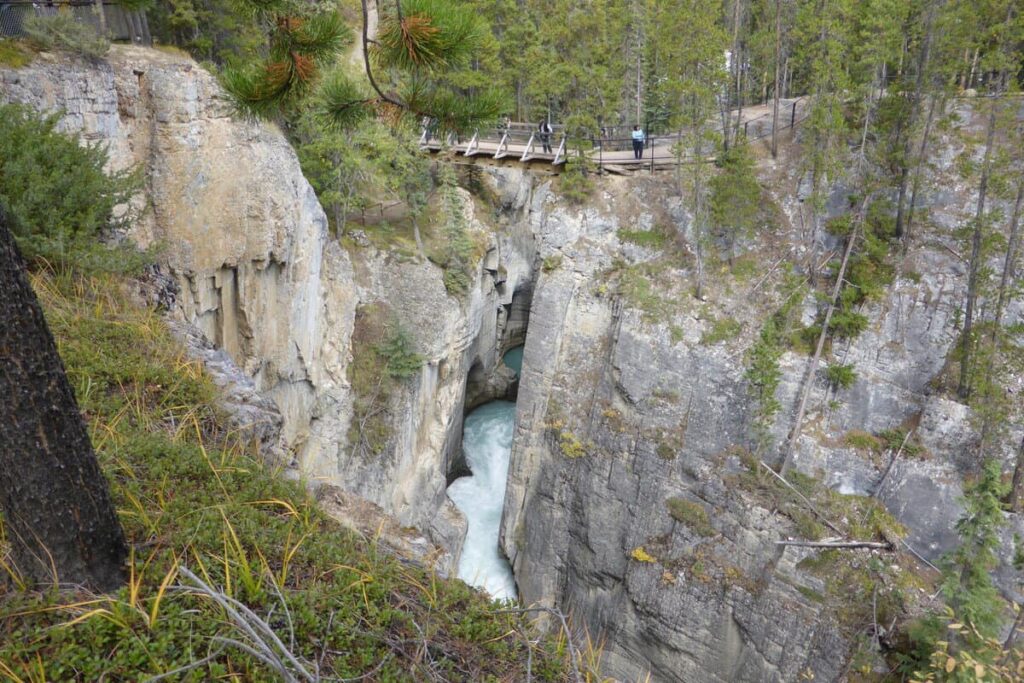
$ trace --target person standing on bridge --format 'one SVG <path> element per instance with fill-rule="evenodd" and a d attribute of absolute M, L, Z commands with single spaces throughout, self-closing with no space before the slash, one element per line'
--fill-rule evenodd
<path fill-rule="evenodd" d="M 551 141 L 551 137 L 553 130 L 549 122 L 545 118 L 539 125 L 539 135 L 543 148 L 543 152 L 548 154 L 552 153 Z"/>
<path fill-rule="evenodd" d="M 645 136 L 644 132 L 639 125 L 635 125 L 631 135 L 634 155 L 634 159 L 640 159 L 643 157 L 643 153 L 645 141 Z"/>

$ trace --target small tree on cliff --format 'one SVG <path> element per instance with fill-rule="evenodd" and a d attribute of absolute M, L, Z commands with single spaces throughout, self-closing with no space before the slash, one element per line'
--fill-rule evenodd
<path fill-rule="evenodd" d="M 1009 487 L 1002 482 L 1001 469 L 998 460 L 990 459 L 985 462 L 979 479 L 967 489 L 963 501 L 965 511 L 955 526 L 961 539 L 961 546 L 951 555 L 942 590 L 959 619 L 971 625 L 982 636 L 995 636 L 1002 622 L 1001 614 L 1004 606 L 989 574 L 998 562 L 995 552 L 999 545 L 998 531 L 1004 522 L 1001 500 Z"/>
<path fill-rule="evenodd" d="M 39 304 L 27 278 L 25 265 L 15 245 L 4 210 L 0 205 L 0 319 L 0 411 L 0 511 L 15 573 L 32 582 L 81 584 L 99 590 L 113 589 L 122 582 L 122 565 L 127 553 L 123 535 L 62 363 Z"/>

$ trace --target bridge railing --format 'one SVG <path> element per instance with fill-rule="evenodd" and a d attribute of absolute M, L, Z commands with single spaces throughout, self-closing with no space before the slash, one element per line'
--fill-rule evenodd
<path fill-rule="evenodd" d="M 25 27 L 28 19 L 34 17 L 54 16 L 60 13 L 68 13 L 75 21 L 93 27 L 98 34 L 103 34 L 112 40 L 129 41 L 139 44 L 151 45 L 151 38 L 145 12 L 140 10 L 128 10 L 114 2 L 95 3 L 88 0 L 63 0 L 55 2 L 24 0 L 0 0 L 0 37 L 20 37 L 26 35 Z"/>
<path fill-rule="evenodd" d="M 439 139 L 437 132 L 425 126 L 421 131 L 420 145 L 434 150 L 447 147 L 465 156 L 486 155 L 498 159 L 509 157 L 525 162 L 530 160 L 547 161 L 555 166 L 564 163 L 568 157 L 583 154 L 600 169 L 607 167 L 649 167 L 653 172 L 655 168 L 695 162 L 695 158 L 685 147 L 685 135 L 683 131 L 647 134 L 641 158 L 634 157 L 632 135 L 607 135 L 608 130 L 627 130 L 631 133 L 632 127 L 604 128 L 605 135 L 582 139 L 581 149 L 570 149 L 568 136 L 564 125 L 553 125 L 546 150 L 541 131 L 532 123 L 511 122 L 494 127 L 479 129 L 467 138 L 450 133 Z M 739 129 L 749 141 L 764 139 L 772 135 L 773 116 L 770 111 L 751 118 L 741 119 Z M 806 118 L 806 113 L 798 118 L 798 107 L 801 97 L 780 107 L 779 131 L 793 128 Z M 730 112 L 726 125 L 734 130 L 739 112 Z"/>

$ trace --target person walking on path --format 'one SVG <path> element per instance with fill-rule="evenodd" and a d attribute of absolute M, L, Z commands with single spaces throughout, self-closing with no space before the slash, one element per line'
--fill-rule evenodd
<path fill-rule="evenodd" d="M 644 132 L 639 125 L 635 125 L 631 134 L 634 156 L 635 159 L 641 159 L 643 156 L 643 152 L 645 141 L 645 136 Z"/>
<path fill-rule="evenodd" d="M 552 153 L 551 140 L 552 128 L 550 124 L 546 119 L 539 124 L 540 139 L 543 147 L 543 152 L 548 154 Z"/>

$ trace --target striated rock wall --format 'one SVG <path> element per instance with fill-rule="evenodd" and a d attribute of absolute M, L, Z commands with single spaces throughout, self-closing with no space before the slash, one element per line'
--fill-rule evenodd
<path fill-rule="evenodd" d="M 232 119 L 215 80 L 187 57 L 138 47 L 116 46 L 104 62 L 71 61 L 42 55 L 22 70 L 0 72 L 3 100 L 25 103 L 45 112 L 62 112 L 61 129 L 80 133 L 86 141 L 108 145 L 112 169 L 140 169 L 145 187 L 136 201 L 147 209 L 130 236 L 142 246 L 158 245 L 161 259 L 179 286 L 174 314 L 199 330 L 206 341 L 223 350 L 254 383 L 257 391 L 272 398 L 282 416 L 279 450 L 299 450 L 306 435 L 309 415 L 318 398 L 344 385 L 345 350 L 324 345 L 326 339 L 348 337 L 355 303 L 350 287 L 330 287 L 334 282 L 351 280 L 347 256 L 327 238 L 326 219 L 285 138 L 272 126 L 249 124 Z"/>
<path fill-rule="evenodd" d="M 795 160 L 762 161 L 761 175 L 780 211 L 772 233 L 744 244 L 756 267 L 747 281 L 711 271 L 704 301 L 693 298 L 692 220 L 668 178 L 600 178 L 594 198 L 579 209 L 551 197 L 531 215 L 543 262 L 558 265 L 541 271 L 533 295 L 502 534 L 523 602 L 560 606 L 605 639 L 605 672 L 622 680 L 707 681 L 842 680 L 853 642 L 835 603 L 822 597 L 830 588 L 800 562 L 815 556 L 805 549 L 778 547 L 776 540 L 803 534 L 743 482 L 749 467 L 736 450 L 753 447 L 752 404 L 744 374 L 747 352 L 766 318 L 781 302 L 773 291 L 782 277 L 771 266 L 782 256 L 805 261 L 795 188 Z M 934 184 L 945 189 L 927 196 L 930 221 L 918 229 L 902 271 L 882 299 L 865 307 L 870 328 L 851 343 L 837 344 L 832 352 L 839 361 L 856 366 L 857 380 L 850 389 L 837 392 L 815 377 L 808 416 L 794 461 L 796 469 L 845 494 L 872 493 L 886 462 L 846 443 L 847 432 L 916 427 L 923 454 L 898 460 L 879 497 L 906 529 L 911 548 L 933 562 L 955 546 L 963 478 L 974 472 L 972 412 L 938 389 L 955 341 L 967 276 L 951 230 L 971 212 L 972 191 L 948 178 L 951 140 L 943 139 Z M 806 374 L 807 356 L 789 351 L 781 358 L 780 412 L 771 432 L 776 446 L 785 441 Z M 680 245 L 668 266 L 657 250 L 623 240 L 618 231 L 647 229 L 658 224 L 670 226 Z M 675 518 L 668 507 L 673 498 L 704 509 L 709 527 Z M 1020 428 L 1018 415 L 1008 429 L 1002 456 L 1008 473 Z M 727 338 L 707 341 L 718 320 L 736 320 L 738 332 Z M 624 272 L 645 273 L 649 288 L 623 286 Z M 805 300 L 805 323 L 814 320 L 815 300 Z M 1011 596 L 1017 578 L 1002 583 Z M 1021 522 L 1011 516 L 1007 537 Z M 1007 561 L 999 576 L 1015 575 Z"/>
<path fill-rule="evenodd" d="M 439 268 L 422 259 L 400 261 L 392 254 L 353 246 L 352 254 L 328 234 L 326 219 L 285 137 L 273 126 L 234 119 L 215 79 L 189 58 L 174 52 L 114 45 L 105 61 L 91 62 L 43 54 L 21 70 L 0 69 L 0 100 L 27 104 L 41 111 L 61 113 L 60 128 L 109 147 L 111 169 L 139 169 L 144 187 L 134 201 L 146 211 L 129 236 L 142 246 L 160 246 L 159 260 L 175 286 L 163 286 L 162 296 L 192 347 L 224 387 L 239 426 L 252 427 L 269 452 L 310 480 L 359 494 L 405 525 L 430 530 L 454 561 L 462 541 L 461 517 L 443 495 L 450 464 L 458 456 L 466 376 L 473 365 L 486 375 L 493 371 L 510 339 L 522 339 L 522 311 L 510 317 L 517 291 L 529 291 L 534 254 L 532 236 L 508 227 L 484 226 L 472 213 L 472 202 L 466 202 L 469 223 L 489 244 L 466 301 L 446 295 Z M 379 459 L 353 458 L 347 439 L 353 399 L 346 374 L 357 306 L 383 299 L 414 334 L 418 350 L 427 360 L 421 373 L 396 398 L 393 444 Z M 509 211 L 521 210 L 533 196 L 529 183 L 516 182 Z"/>

